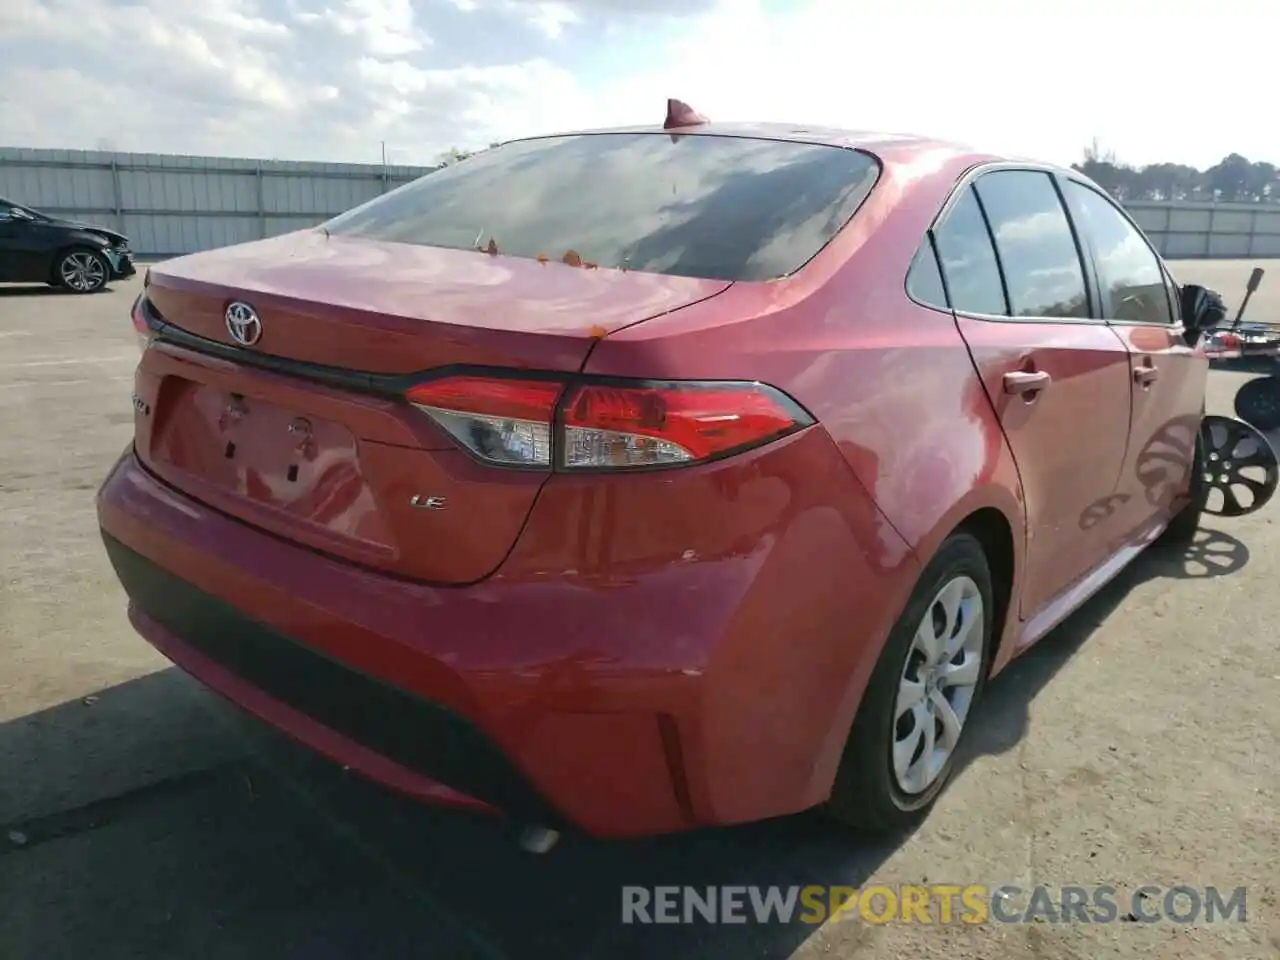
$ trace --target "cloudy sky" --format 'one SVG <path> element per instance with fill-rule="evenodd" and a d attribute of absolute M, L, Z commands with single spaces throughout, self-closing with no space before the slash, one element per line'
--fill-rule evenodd
<path fill-rule="evenodd" d="M 450 146 L 469 148 L 530 133 L 661 120 L 666 96 L 679 96 L 716 120 L 781 120 L 932 134 L 1061 162 L 1074 161 L 1092 137 L 1130 163 L 1172 160 L 1208 166 L 1230 151 L 1280 163 L 1280 127 L 1268 116 L 1275 92 L 1273 41 L 1257 22 L 1265 5 L 1253 0 L 1187 4 L 1143 0 L 611 0 L 0 0 L 0 145 L 96 148 L 277 158 L 376 161 L 385 140 L 392 163 L 429 163 Z M 1254 89 L 1265 112 L 1255 120 L 1247 91 Z"/>

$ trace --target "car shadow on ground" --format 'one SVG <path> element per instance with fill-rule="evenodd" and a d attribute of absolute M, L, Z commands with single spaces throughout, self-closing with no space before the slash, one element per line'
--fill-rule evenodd
<path fill-rule="evenodd" d="M 622 888 L 627 885 L 863 885 L 906 837 L 868 841 L 808 814 L 751 826 L 630 842 L 567 841 L 546 857 L 521 853 L 507 828 L 488 818 L 421 807 L 335 767 L 239 714 L 172 668 L 0 726 L 0 953 L 13 960 L 52 956 L 316 959 L 356 957 L 654 957 L 711 960 L 788 956 L 817 929 L 806 923 L 639 926 L 621 924 Z M 1153 549 L 993 682 L 974 718 L 967 759 L 1011 749 L 1027 732 L 1030 703 L 1136 584 L 1155 579 L 1230 575 L 1249 561 L 1245 544 L 1219 531 L 1204 531 L 1190 549 Z"/>
<path fill-rule="evenodd" d="M 962 763 L 965 767 L 979 756 L 1006 752 L 1021 741 L 1028 729 L 1030 703 L 1138 585 L 1154 580 L 1194 580 L 1220 578 L 1239 572 L 1249 561 L 1249 548 L 1238 538 L 1219 530 L 1202 528 L 1190 544 L 1175 547 L 1157 544 L 1143 554 L 1049 634 L 1011 664 L 989 685 L 972 722 Z"/>

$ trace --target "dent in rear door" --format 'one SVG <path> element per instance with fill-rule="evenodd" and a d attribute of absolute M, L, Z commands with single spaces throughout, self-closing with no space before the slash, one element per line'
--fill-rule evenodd
<path fill-rule="evenodd" d="M 1027 567 L 1020 613 L 1028 618 L 1110 554 L 1118 526 L 1115 496 L 1129 436 L 1129 370 L 1127 349 L 1107 326 L 1089 320 L 1084 273 L 1072 235 L 1049 175 L 1038 171 L 1000 170 L 978 179 L 991 193 L 991 208 L 985 211 L 977 189 L 965 187 L 934 232 L 958 326 L 1016 459 L 1023 485 L 1028 519 Z M 1028 177 L 1032 180 L 990 181 L 994 177 Z"/>

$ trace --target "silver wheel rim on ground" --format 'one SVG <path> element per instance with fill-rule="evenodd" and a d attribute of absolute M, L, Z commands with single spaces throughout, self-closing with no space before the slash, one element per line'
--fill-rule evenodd
<path fill-rule="evenodd" d="M 62 260 L 60 271 L 62 281 L 69 287 L 78 291 L 89 291 L 99 288 L 105 281 L 105 269 L 100 259 L 92 254 L 76 252 L 68 255 Z"/>
<path fill-rule="evenodd" d="M 917 628 L 900 678 L 892 732 L 893 768 L 898 787 L 909 796 L 923 793 L 937 780 L 956 747 L 971 706 L 981 673 L 985 632 L 985 612 L 982 596 L 974 579 L 960 575 L 946 582 L 936 595 Z"/>

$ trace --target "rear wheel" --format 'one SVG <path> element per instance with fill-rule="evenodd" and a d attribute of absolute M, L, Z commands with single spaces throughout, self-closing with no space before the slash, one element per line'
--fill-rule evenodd
<path fill-rule="evenodd" d="M 55 266 L 55 275 L 58 285 L 69 292 L 80 294 L 93 293 L 106 287 L 109 275 L 109 265 L 101 254 L 92 250 L 81 248 L 66 252 L 60 257 Z"/>
<path fill-rule="evenodd" d="M 853 827 L 881 833 L 911 825 L 925 815 L 950 778 L 971 711 L 985 685 L 995 614 L 991 572 L 981 544 L 969 533 L 952 534 L 924 570 L 901 617 L 891 631 L 854 722 L 828 808 L 831 815 Z"/>

